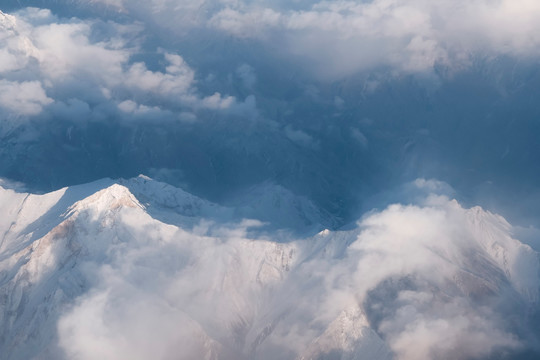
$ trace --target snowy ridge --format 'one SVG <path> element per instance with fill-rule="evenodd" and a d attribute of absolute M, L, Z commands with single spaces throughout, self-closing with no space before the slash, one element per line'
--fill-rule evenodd
<path fill-rule="evenodd" d="M 297 230 L 303 234 L 320 230 L 324 226 L 336 225 L 329 214 L 318 208 L 310 201 L 304 197 L 298 196 L 283 187 L 269 183 L 264 183 L 247 190 L 245 194 L 236 197 L 234 201 L 223 205 L 219 205 L 193 195 L 181 189 L 162 182 L 156 181 L 143 175 L 127 180 L 120 180 L 119 183 L 127 187 L 147 208 L 150 213 L 163 221 L 175 223 L 181 222 L 186 225 L 198 222 L 201 217 L 215 219 L 221 221 L 236 221 L 243 218 L 256 219 L 263 222 L 262 226 L 266 225 L 273 229 L 282 229 Z"/>
<path fill-rule="evenodd" d="M 539 271 L 537 254 L 528 246 L 519 242 L 511 237 L 511 225 L 501 216 L 484 211 L 479 206 L 468 210 L 469 216 L 469 221 L 474 230 L 476 237 L 480 240 L 480 244 L 511 282 L 514 288 L 531 302 L 538 303 L 540 299 L 540 289 L 537 276 Z"/>
<path fill-rule="evenodd" d="M 243 219 L 233 209 L 216 205 L 170 186 L 144 177 L 116 182 L 108 179 L 43 195 L 24 194 L 1 188 L 0 193 L 2 247 L 0 255 L 0 346 L 6 359 L 166 359 L 172 356 L 183 359 L 371 359 L 483 358 L 502 350 L 511 355 L 531 346 L 521 335 L 530 325 L 526 317 L 538 312 L 539 268 L 538 253 L 511 237 L 512 227 L 502 218 L 478 208 L 464 209 L 455 201 L 433 196 L 421 206 L 394 205 L 359 221 L 357 229 L 345 231 L 322 231 L 313 237 L 299 238 L 281 231 L 264 233 L 255 237 L 250 229 L 262 226 L 259 221 Z"/>
<path fill-rule="evenodd" d="M 141 175 L 135 178 L 127 180 L 121 180 L 120 183 L 128 187 L 130 191 L 140 197 L 143 202 L 150 203 L 171 210 L 184 216 L 193 217 L 210 216 L 219 214 L 221 209 L 217 205 L 204 200 L 186 192 L 179 188 L 174 187 L 168 184 L 155 181 L 148 177 Z"/>
<path fill-rule="evenodd" d="M 357 307 L 352 307 L 343 311 L 336 320 L 331 323 L 323 334 L 314 341 L 308 348 L 305 354 L 298 358 L 298 360 L 319 359 L 323 354 L 327 357 L 333 356 L 338 359 L 379 359 L 384 360 L 393 358 L 390 349 L 370 327 L 368 320 L 362 310 Z"/>

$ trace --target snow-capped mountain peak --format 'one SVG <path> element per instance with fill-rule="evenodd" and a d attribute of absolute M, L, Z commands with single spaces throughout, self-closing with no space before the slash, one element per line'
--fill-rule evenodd
<path fill-rule="evenodd" d="M 489 356 L 500 349 L 514 353 L 525 343 L 520 334 L 534 324 L 521 320 L 534 313 L 538 302 L 539 267 L 538 254 L 511 236 L 512 226 L 502 218 L 478 208 L 464 209 L 455 201 L 440 197 L 421 206 L 394 205 L 361 219 L 356 229 L 337 231 L 325 230 L 302 238 L 280 230 L 257 233 L 249 230 L 261 222 L 246 219 L 232 208 L 216 205 L 179 189 L 143 177 L 116 182 L 107 179 L 42 195 L 26 194 L 7 189 L 0 190 L 2 211 L 8 215 L 2 224 L 3 241 L 0 256 L 0 296 L 1 346 L 7 359 L 48 358 L 112 359 L 125 358 L 237 359 L 406 359 L 439 356 L 460 359 Z M 431 332 L 430 342 L 422 335 L 428 328 Z M 473 346 L 481 340 L 482 348 Z"/>

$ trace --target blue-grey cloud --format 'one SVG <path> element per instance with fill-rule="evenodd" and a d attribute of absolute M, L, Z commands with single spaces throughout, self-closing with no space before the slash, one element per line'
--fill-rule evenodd
<path fill-rule="evenodd" d="M 109 115 L 120 116 L 126 113 L 140 116 L 147 112 L 147 117 L 170 117 L 178 121 L 195 117 L 187 114 L 200 110 L 232 111 L 236 114 L 256 115 L 253 103 L 245 104 L 233 97 L 216 92 L 205 97 L 197 91 L 195 72 L 180 55 L 157 48 L 153 49 L 161 60 L 161 70 L 149 70 L 145 62 L 132 60 L 143 51 L 140 46 L 144 26 L 136 22 L 131 24 L 105 23 L 98 20 L 62 19 L 55 16 L 47 9 L 28 8 L 11 15 L 2 13 L 2 51 L 6 54 L 0 68 L 3 78 L 1 86 L 0 104 L 7 113 L 30 116 L 36 116 L 48 110 L 54 118 L 57 106 L 51 104 L 66 104 L 77 101 L 86 103 L 91 107 L 107 104 L 118 111 Z"/>
<path fill-rule="evenodd" d="M 139 173 L 183 173 L 176 181 L 191 187 L 195 191 L 223 202 L 231 194 L 269 180 L 307 197 L 346 222 L 373 195 L 421 176 L 442 178 L 470 198 L 496 208 L 507 208 L 516 195 L 527 210 L 513 208 L 504 214 L 522 218 L 537 211 L 530 195 L 540 173 L 535 157 L 538 78 L 536 69 L 538 8 L 532 1 L 471 2 L 381 1 L 362 2 L 272 1 L 69 1 L 52 4 L 37 0 L 28 3 L 45 9 L 21 7 L 2 16 L 0 105 L 2 109 L 2 175 L 48 189 L 105 176 L 133 176 Z M 523 225 L 534 223 L 533 215 Z M 488 204 L 487 198 L 501 199 Z"/>
<path fill-rule="evenodd" d="M 282 55 L 302 61 L 318 78 L 333 79 L 357 72 L 387 67 L 399 73 L 431 72 L 434 66 L 446 66 L 455 71 L 470 66 L 474 56 L 481 54 L 485 56 L 511 55 L 529 57 L 538 57 L 538 19 L 540 9 L 535 2 L 526 0 L 493 2 L 487 1 L 440 1 L 435 3 L 421 0 L 369 1 L 301 1 L 295 2 L 253 1 L 226 1 L 210 0 L 173 2 L 157 0 L 142 3 L 128 0 L 116 1 L 86 1 L 90 4 L 105 4 L 119 13 L 132 15 L 143 21 L 165 28 L 179 35 L 186 35 L 192 30 L 210 29 L 216 31 L 224 31 L 240 39 L 255 39 L 268 45 L 280 41 L 279 51 Z"/>

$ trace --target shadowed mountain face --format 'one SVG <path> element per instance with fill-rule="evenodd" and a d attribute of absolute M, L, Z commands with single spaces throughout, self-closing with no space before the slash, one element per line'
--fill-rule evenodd
<path fill-rule="evenodd" d="M 178 5 L 187 14 L 193 14 L 193 20 L 175 23 L 175 10 L 167 17 L 168 2 L 155 0 L 153 9 L 127 1 L 11 2 L 3 9 L 16 15 L 4 15 L 3 30 L 7 35 L 3 47 L 21 65 L 2 65 L 5 91 L 22 92 L 24 86 L 37 86 L 27 98 L 7 99 L 0 128 L 0 176 L 24 183 L 33 190 L 46 191 L 107 177 L 131 177 L 142 173 L 185 188 L 213 201 L 224 202 L 258 184 L 269 181 L 309 198 L 344 224 L 369 207 L 371 196 L 417 178 L 437 178 L 451 184 L 465 200 L 503 212 L 507 216 L 528 226 L 539 211 L 537 202 L 540 177 L 538 104 L 540 78 L 537 57 L 516 45 L 503 51 L 496 45 L 471 47 L 458 53 L 466 60 L 435 58 L 414 71 L 389 61 L 382 49 L 380 62 L 370 63 L 360 55 L 355 66 L 349 66 L 345 59 L 356 59 L 356 52 L 316 57 L 312 48 L 290 49 L 296 41 L 312 44 L 301 31 L 269 27 L 241 35 L 219 21 L 228 7 L 219 2 L 201 1 L 200 8 Z M 320 14 L 311 2 L 301 2 L 287 10 Z M 448 56 L 459 52 L 455 44 L 434 38 Z M 365 18 L 351 9 L 341 15 L 345 21 Z M 230 11 L 258 14 L 256 8 L 231 7 Z M 283 17 L 288 16 L 282 4 L 275 3 L 273 11 Z M 358 47 L 370 40 L 348 34 Z M 396 41 L 396 51 L 400 49 L 401 35 L 382 34 Z M 413 2 L 402 3 L 419 11 L 430 11 Z M 29 10 L 25 6 L 51 8 L 53 12 Z M 281 43 L 272 37 L 286 31 Z M 332 27 L 327 36 L 338 36 Z M 521 206 L 512 205 L 517 198 Z"/>
<path fill-rule="evenodd" d="M 87 182 L 104 177 L 128 177 L 144 173 L 170 183 L 183 186 L 200 195 L 220 202 L 259 183 L 271 181 L 310 198 L 326 211 L 344 219 L 351 219 L 351 214 L 369 197 L 388 188 L 419 177 L 435 177 L 449 182 L 462 194 L 491 206 L 499 207 L 512 197 L 538 197 L 536 185 L 540 179 L 538 107 L 534 99 L 538 98 L 539 81 L 533 76 L 516 80 L 516 89 L 507 89 L 511 84 L 494 82 L 493 61 L 478 65 L 478 70 L 458 75 L 434 89 L 427 89 L 413 77 L 386 80 L 372 93 L 364 95 L 360 84 L 354 84 L 354 77 L 329 84 L 294 78 L 277 83 L 257 85 L 263 89 L 256 93 L 259 119 L 255 120 L 220 114 L 202 114 L 194 124 L 155 118 L 150 115 L 141 120 L 119 119 L 110 114 L 105 119 L 77 118 L 77 114 L 51 115 L 48 119 L 13 120 L 3 126 L 0 150 L 0 175 L 23 182 L 33 189 L 46 191 L 71 184 Z M 267 87 L 294 89 L 307 84 L 320 89 L 316 99 L 307 94 L 267 94 Z M 519 64 L 510 63 L 498 71 L 522 70 Z M 535 204 L 525 204 L 526 209 L 538 213 Z M 334 103 L 337 96 L 345 102 L 337 108 Z M 268 69 L 272 73 L 279 73 L 279 69 Z M 230 91 L 235 97 L 243 94 Z"/>

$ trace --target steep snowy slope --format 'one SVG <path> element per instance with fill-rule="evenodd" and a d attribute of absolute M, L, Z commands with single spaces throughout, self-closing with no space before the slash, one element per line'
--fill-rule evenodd
<path fill-rule="evenodd" d="M 324 227 L 337 227 L 337 221 L 329 214 L 316 206 L 307 198 L 295 194 L 281 186 L 266 182 L 253 187 L 244 192 L 231 197 L 235 200 L 228 201 L 226 206 L 220 206 L 188 193 L 183 190 L 162 182 L 156 181 L 142 175 L 138 177 L 119 182 L 124 185 L 145 204 L 149 205 L 148 210 L 153 216 L 167 218 L 174 214 L 182 215 L 197 222 L 201 217 L 224 221 L 246 218 L 255 219 L 262 221 L 261 227 L 268 230 L 283 229 L 293 230 L 302 234 L 318 232 Z"/>
<path fill-rule="evenodd" d="M 540 265 L 537 252 L 511 237 L 512 227 L 502 218 L 478 208 L 464 209 L 455 201 L 433 195 L 417 206 L 394 205 L 364 217 L 353 230 L 332 232 L 325 230 L 314 236 L 301 238 L 282 230 L 254 231 L 262 226 L 259 221 L 243 219 L 247 211 L 219 206 L 170 186 L 144 177 L 116 182 L 109 179 L 41 195 L 28 194 L 6 189 L 0 189 L 0 210 L 3 215 L 0 230 L 0 347 L 4 359 L 421 359 L 466 359 L 496 356 L 512 358 L 526 351 L 535 352 L 534 323 L 529 318 L 538 314 Z M 280 213 L 271 206 L 300 201 L 289 196 L 281 202 L 263 201 L 248 206 L 256 213 Z M 314 213 L 300 205 L 296 214 L 286 206 L 287 215 L 306 219 Z"/>

